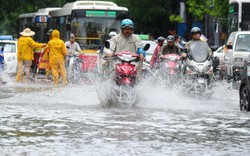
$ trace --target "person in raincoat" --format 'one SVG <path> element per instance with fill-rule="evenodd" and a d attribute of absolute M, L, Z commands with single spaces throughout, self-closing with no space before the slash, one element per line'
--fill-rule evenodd
<path fill-rule="evenodd" d="M 59 71 L 62 78 L 62 81 L 63 85 L 67 85 L 67 79 L 65 65 L 65 57 L 67 53 L 67 52 L 64 41 L 60 39 L 60 33 L 59 31 L 55 29 L 52 33 L 52 41 L 51 39 L 48 43 L 49 58 L 49 62 L 52 69 L 52 74 L 53 80 L 55 85 L 59 85 Z"/>
<path fill-rule="evenodd" d="M 32 61 L 34 60 L 34 51 L 32 51 L 36 48 L 41 48 L 45 46 L 45 44 L 38 43 L 33 40 L 32 37 L 33 36 L 35 35 L 35 32 L 31 31 L 31 29 L 29 28 L 27 28 L 20 32 L 21 36 L 22 35 L 18 40 L 18 50 L 17 54 L 18 62 L 18 69 L 16 77 L 16 82 L 18 82 L 22 81 L 26 83 L 30 82 L 29 81 L 31 65 L 32 65 Z M 23 66 L 25 69 L 25 77 L 23 77 Z"/>
<path fill-rule="evenodd" d="M 156 49 L 155 49 L 150 61 L 150 68 L 153 69 L 157 68 L 159 63 L 159 53 L 162 47 L 165 40 L 165 38 L 161 36 L 157 38 L 157 42 L 158 41 Z"/>
<path fill-rule="evenodd" d="M 212 52 L 212 51 L 206 41 L 207 40 L 203 38 L 205 37 L 201 37 L 202 35 L 200 28 L 196 27 L 193 27 L 191 30 L 192 39 L 187 43 L 185 47 L 187 50 L 188 52 L 189 50 L 190 44 L 194 41 L 200 41 L 205 42 L 207 46 L 206 46 L 209 52 L 209 54 L 211 57 L 213 53 Z M 182 55 L 185 59 L 187 57 L 187 53 L 182 53 Z"/>
<path fill-rule="evenodd" d="M 46 68 L 46 79 L 49 79 L 51 72 L 51 67 L 49 63 L 49 61 Z M 43 59 L 48 60 L 49 60 L 49 55 L 48 46 L 46 46 L 44 52 Z M 49 41 L 52 40 L 52 35 L 53 29 L 49 29 L 51 30 L 48 30 L 47 34 L 49 38 Z"/>

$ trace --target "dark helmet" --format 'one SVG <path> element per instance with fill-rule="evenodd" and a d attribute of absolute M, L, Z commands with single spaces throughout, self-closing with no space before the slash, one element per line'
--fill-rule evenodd
<path fill-rule="evenodd" d="M 191 34 L 198 33 L 202 34 L 201 33 L 201 32 L 200 28 L 196 27 L 193 27 L 191 30 Z"/>
<path fill-rule="evenodd" d="M 161 36 L 160 35 L 157 39 L 158 43 L 161 43 L 165 41 L 165 38 Z"/>
<path fill-rule="evenodd" d="M 121 28 L 132 28 L 133 29 L 134 28 L 134 24 L 132 20 L 128 19 L 123 19 L 125 20 L 122 20 L 121 24 Z"/>
<path fill-rule="evenodd" d="M 174 42 L 175 41 L 175 37 L 173 35 L 169 35 L 168 37 L 167 35 L 167 41 L 170 42 Z"/>
<path fill-rule="evenodd" d="M 52 35 L 53 29 L 49 29 L 51 30 L 48 30 L 47 35 Z"/>

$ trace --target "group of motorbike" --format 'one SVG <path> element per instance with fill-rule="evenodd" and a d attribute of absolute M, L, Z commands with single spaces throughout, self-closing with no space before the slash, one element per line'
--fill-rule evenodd
<path fill-rule="evenodd" d="M 185 93 L 192 93 L 193 95 L 204 96 L 210 95 L 212 93 L 213 83 L 215 81 L 215 77 L 214 72 L 219 69 L 217 68 L 219 64 L 218 62 L 218 58 L 213 58 L 209 53 L 206 42 L 197 41 L 193 41 L 190 45 L 188 53 L 186 59 L 177 54 L 167 54 L 160 57 L 160 62 L 157 68 L 150 72 L 153 76 L 155 82 L 163 82 L 168 88 L 179 87 Z M 185 51 L 185 49 L 182 50 Z"/>
<path fill-rule="evenodd" d="M 212 94 L 212 87 L 215 80 L 214 72 L 216 68 L 214 65 L 214 58 L 208 54 L 209 52 L 206 47 L 206 43 L 197 41 L 198 42 L 193 42 L 190 46 L 188 54 L 186 59 L 184 59 L 180 56 L 176 54 L 169 54 L 161 56 L 159 65 L 158 69 L 151 71 L 154 81 L 158 80 L 165 83 L 167 88 L 172 88 L 175 86 L 181 86 L 183 91 L 187 93 L 191 92 L 195 95 L 201 96 L 206 96 Z M 113 66 L 113 73 L 105 74 L 112 77 L 112 84 L 106 92 L 106 94 L 108 90 L 110 96 L 106 96 L 106 103 L 108 102 L 117 104 L 123 107 L 130 107 L 135 104 L 138 100 L 138 96 L 136 91 L 137 77 L 137 71 L 136 67 L 133 62 L 139 61 L 139 55 L 126 51 L 121 51 L 123 52 L 118 52 L 113 55 L 111 60 L 109 56 L 109 58 L 102 58 L 105 59 L 109 62 L 116 60 L 120 63 L 113 64 L 115 63 L 109 63 L 109 65 Z M 109 48 L 109 42 L 105 42 L 105 47 Z M 144 48 L 145 51 L 149 49 L 149 43 Z"/>

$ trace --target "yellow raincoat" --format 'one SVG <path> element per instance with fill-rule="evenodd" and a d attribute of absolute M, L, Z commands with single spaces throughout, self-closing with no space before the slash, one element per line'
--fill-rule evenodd
<path fill-rule="evenodd" d="M 21 36 L 18 40 L 18 60 L 23 60 L 21 61 L 28 60 L 34 60 L 34 51 L 32 51 L 36 48 L 41 47 L 44 45 L 40 43 L 36 43 L 31 37 L 25 36 Z"/>
<path fill-rule="evenodd" d="M 61 76 L 62 77 L 63 83 L 65 86 L 67 83 L 66 72 L 65 67 L 65 63 L 66 49 L 64 41 L 63 42 L 60 38 L 60 32 L 57 30 L 53 30 L 52 35 L 52 40 L 49 41 L 48 46 L 49 56 L 49 60 L 52 70 L 53 80 L 55 85 L 58 85 L 59 83 L 59 71 Z"/>
<path fill-rule="evenodd" d="M 30 36 L 21 36 L 18 40 L 18 50 L 17 54 L 18 62 L 18 69 L 16 77 L 16 81 L 19 82 L 23 77 L 23 61 L 30 61 L 34 60 L 34 48 L 42 47 L 44 45 L 40 43 L 36 43 Z"/>

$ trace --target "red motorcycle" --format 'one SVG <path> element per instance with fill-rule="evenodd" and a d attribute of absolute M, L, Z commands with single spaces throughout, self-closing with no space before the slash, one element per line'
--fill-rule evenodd
<path fill-rule="evenodd" d="M 159 69 L 160 78 L 168 84 L 166 85 L 171 85 L 175 83 L 179 78 L 180 77 L 181 65 L 181 57 L 179 55 L 175 54 L 167 54 L 160 57 L 161 60 L 160 65 L 160 71 Z"/>
<path fill-rule="evenodd" d="M 117 63 L 115 69 L 115 78 L 114 78 L 116 85 L 121 86 L 134 86 L 136 83 L 136 78 L 137 72 L 135 64 L 131 64 L 131 62 L 138 62 L 139 60 L 139 55 L 137 54 L 132 53 L 128 51 L 122 51 L 124 52 L 119 52 L 114 54 L 114 56 L 118 61 L 119 59 L 120 63 Z"/>
<path fill-rule="evenodd" d="M 135 104 L 138 99 L 136 91 L 135 86 L 137 83 L 137 68 L 136 64 L 138 64 L 140 59 L 138 54 L 133 53 L 128 51 L 124 51 L 120 52 L 116 52 L 113 57 L 113 60 L 110 62 L 113 62 L 114 68 L 114 73 L 113 82 L 114 82 L 110 89 L 111 95 L 110 99 L 111 103 L 126 108 L 128 108 Z M 150 45 L 148 43 L 144 48 L 145 51 L 149 49 Z M 109 49 L 109 42 L 105 42 L 105 47 Z"/>

